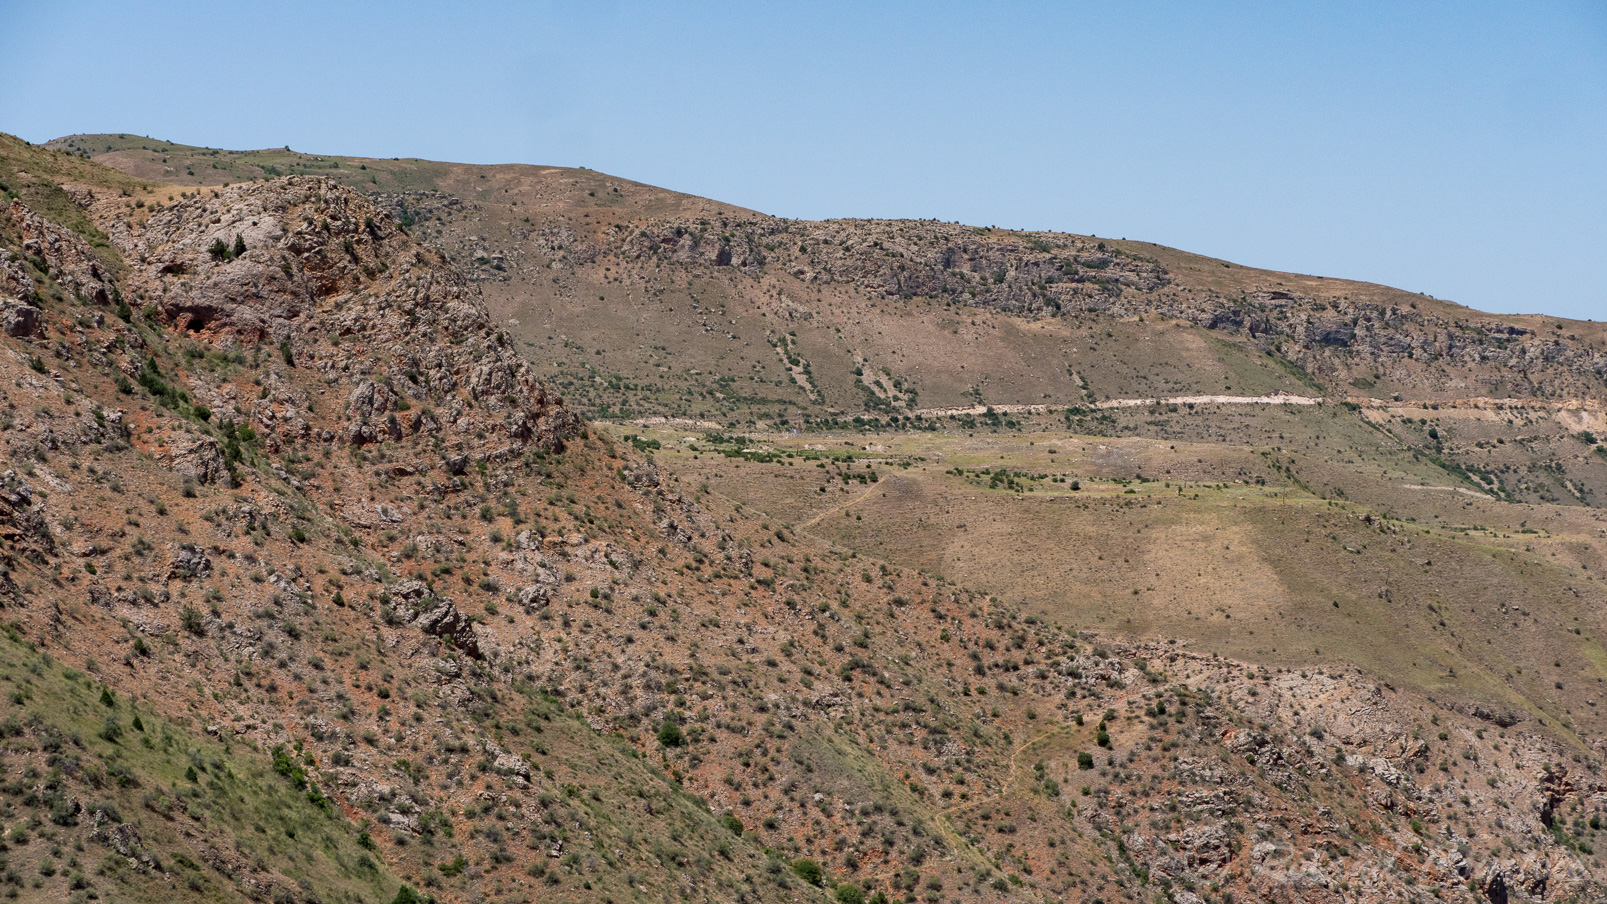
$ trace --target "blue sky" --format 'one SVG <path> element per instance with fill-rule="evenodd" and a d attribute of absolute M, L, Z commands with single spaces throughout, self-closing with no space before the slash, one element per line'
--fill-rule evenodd
<path fill-rule="evenodd" d="M 0 128 L 37 142 L 73 132 L 129 132 L 223 148 L 287 146 L 316 153 L 580 165 L 785 216 L 917 217 L 1145 239 L 1256 266 L 1377 281 L 1490 310 L 1607 318 L 1607 3 L 1311 3 L 418 3 L 402 2 L 156 3 L 0 0 Z"/>

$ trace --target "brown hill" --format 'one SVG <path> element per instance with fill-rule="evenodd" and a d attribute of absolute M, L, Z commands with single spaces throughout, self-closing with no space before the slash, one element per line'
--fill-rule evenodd
<path fill-rule="evenodd" d="M 324 178 L 291 176 L 186 195 L 4 138 L 0 189 L 15 194 L 3 220 L 5 525 L 10 632 L 0 648 L 11 693 L 0 716 L 9 774 L 6 886 L 26 898 L 409 900 L 402 884 L 445 900 L 816 900 L 834 886 L 836 900 L 1251 900 L 1587 899 L 1602 894 L 1593 844 L 1603 802 L 1597 754 L 1572 730 L 1508 709 L 1455 708 L 1342 667 L 1270 668 L 1058 624 L 962 585 L 830 545 L 677 478 L 630 445 L 583 424 L 539 384 L 470 282 L 361 195 Z M 859 461 L 857 487 L 895 481 L 891 463 Z M 793 460 L 841 466 L 843 456 L 799 448 Z M 70 200 L 60 217 L 28 202 L 30 196 Z"/>

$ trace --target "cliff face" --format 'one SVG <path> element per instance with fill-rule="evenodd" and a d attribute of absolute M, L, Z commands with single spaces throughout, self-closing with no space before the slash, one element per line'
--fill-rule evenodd
<path fill-rule="evenodd" d="M 1270 670 L 1148 642 L 1057 628 L 937 575 L 887 566 L 817 542 L 680 481 L 639 452 L 588 428 L 538 382 L 466 278 L 352 191 L 320 178 L 291 177 L 158 203 L 156 190 L 67 185 L 106 246 L 18 201 L 0 224 L 6 309 L 31 326 L 0 338 L 0 538 L 6 558 L 0 735 L 8 767 L 5 883 L 28 899 L 313 900 L 439 900 L 819 900 L 823 893 L 930 901 L 1229 901 L 1589 900 L 1602 894 L 1590 823 L 1607 804 L 1597 756 L 1564 732 L 1512 714 L 1462 713 L 1347 669 Z M 1132 280 L 1165 278 L 1139 260 Z"/>

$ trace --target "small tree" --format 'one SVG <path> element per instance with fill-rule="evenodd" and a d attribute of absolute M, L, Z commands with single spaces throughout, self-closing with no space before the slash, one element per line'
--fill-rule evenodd
<path fill-rule="evenodd" d="M 845 883 L 837 886 L 834 893 L 835 900 L 840 904 L 865 904 L 865 898 L 861 889 L 856 885 Z"/>
<path fill-rule="evenodd" d="M 245 253 L 247 249 L 246 245 L 241 234 L 237 233 L 235 237 L 231 250 L 231 257 L 237 258 Z"/>
<path fill-rule="evenodd" d="M 685 742 L 685 737 L 680 727 L 675 721 L 666 719 L 661 725 L 657 734 L 658 741 L 663 747 L 676 748 L 683 746 Z"/>
<path fill-rule="evenodd" d="M 209 254 L 214 261 L 222 261 L 229 258 L 229 246 L 220 238 L 215 239 L 211 246 L 207 249 Z"/>

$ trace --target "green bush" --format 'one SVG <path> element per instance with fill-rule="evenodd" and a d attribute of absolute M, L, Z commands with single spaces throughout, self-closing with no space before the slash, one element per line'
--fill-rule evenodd
<path fill-rule="evenodd" d="M 193 607 L 186 605 L 180 611 L 180 625 L 188 632 L 196 636 L 202 636 L 207 632 L 201 613 Z"/>
<path fill-rule="evenodd" d="M 657 734 L 658 741 L 663 747 L 677 748 L 683 746 L 685 742 L 685 737 L 680 727 L 675 721 L 666 719 L 661 725 Z"/>
<path fill-rule="evenodd" d="M 791 865 L 792 871 L 801 879 L 814 886 L 820 886 L 824 878 L 824 873 L 820 864 L 810 858 L 804 858 L 794 861 Z"/>
<path fill-rule="evenodd" d="M 834 893 L 835 900 L 840 904 L 865 904 L 865 896 L 859 887 L 852 884 L 845 883 L 837 886 Z"/>

